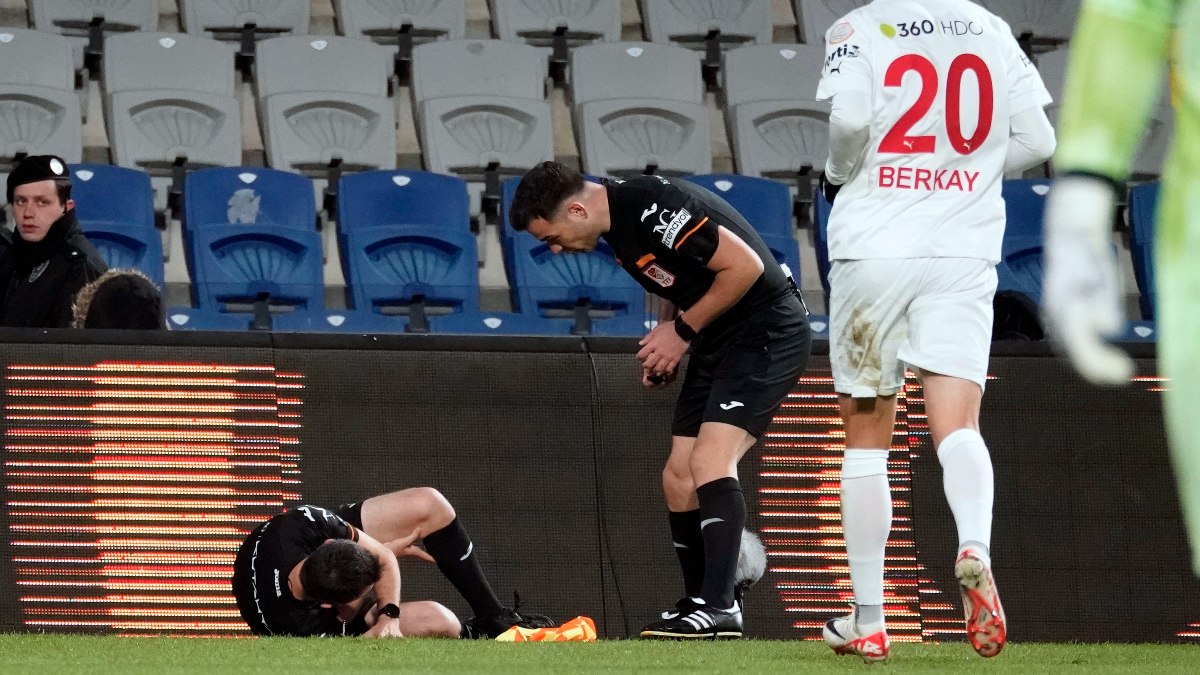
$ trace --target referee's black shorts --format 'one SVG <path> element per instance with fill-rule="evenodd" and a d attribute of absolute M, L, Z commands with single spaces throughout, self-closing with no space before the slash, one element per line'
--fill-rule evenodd
<path fill-rule="evenodd" d="M 675 410 L 672 435 L 695 438 L 704 422 L 726 423 L 743 429 L 756 438 L 760 438 L 772 421 L 776 412 L 805 369 L 811 348 L 811 335 L 806 315 L 798 299 L 779 312 L 766 312 L 741 323 L 735 332 L 717 349 L 707 350 L 702 345 L 691 355 Z"/>

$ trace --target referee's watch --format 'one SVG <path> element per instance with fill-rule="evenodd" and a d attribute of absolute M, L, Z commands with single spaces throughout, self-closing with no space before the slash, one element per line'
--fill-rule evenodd
<path fill-rule="evenodd" d="M 674 330 L 680 338 L 689 343 L 694 341 L 698 336 L 697 331 L 685 321 L 681 313 L 674 319 Z"/>
<path fill-rule="evenodd" d="M 401 611 L 398 605 L 394 603 L 389 603 L 379 608 L 379 615 L 388 617 L 392 619 L 397 619 L 400 617 Z"/>

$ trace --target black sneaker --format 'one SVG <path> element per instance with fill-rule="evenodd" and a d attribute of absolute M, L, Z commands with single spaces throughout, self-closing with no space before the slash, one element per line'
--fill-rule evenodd
<path fill-rule="evenodd" d="M 676 603 L 675 610 L 662 613 L 663 619 L 646 626 L 640 633 L 640 637 L 650 639 L 737 639 L 742 637 L 743 631 L 742 617 L 740 607 L 735 603 L 733 607 L 723 610 L 707 606 L 700 598 L 685 598 Z"/>
<path fill-rule="evenodd" d="M 519 596 L 514 593 L 514 607 L 502 607 L 500 612 L 490 616 L 470 618 L 463 625 L 462 636 L 472 638 L 494 638 L 514 626 L 533 629 L 553 627 L 559 625 L 548 616 L 518 611 L 520 604 Z"/>

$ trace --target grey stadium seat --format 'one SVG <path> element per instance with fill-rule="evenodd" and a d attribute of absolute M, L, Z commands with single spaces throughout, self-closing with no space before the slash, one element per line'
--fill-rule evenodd
<path fill-rule="evenodd" d="M 719 31 L 718 39 L 722 44 L 771 43 L 773 28 L 771 9 L 772 0 L 725 0 L 718 2 L 711 0 L 639 0 L 649 40 L 656 43 L 675 43 L 686 46 L 702 46 L 711 31 Z"/>
<path fill-rule="evenodd" d="M 574 45 L 595 41 L 619 42 L 621 35 L 621 3 L 610 0 L 487 0 L 497 35 L 501 40 L 520 42 L 524 41 L 541 46 L 549 45 L 556 30 L 565 29 L 568 43 Z"/>
<path fill-rule="evenodd" d="M 450 40 L 424 44 L 413 49 L 413 97 L 426 168 L 433 172 L 458 174 L 468 178 L 480 176 L 489 165 L 498 165 L 502 173 L 519 175 L 539 162 L 553 158 L 553 136 L 549 103 L 545 97 L 546 51 L 532 46 L 495 40 Z"/>
<path fill-rule="evenodd" d="M 60 33 L 70 38 L 75 57 L 75 67 L 80 70 L 84 64 L 84 51 L 88 44 L 88 35 L 93 23 L 100 19 L 99 30 L 104 33 L 138 31 L 154 31 L 158 30 L 159 0 L 27 0 L 32 27 L 39 30 Z"/>
<path fill-rule="evenodd" d="M 823 170 L 828 150 L 828 131 L 829 103 L 814 100 L 824 59 L 824 48 L 817 45 L 749 45 L 727 52 L 724 57 L 724 84 L 731 144 L 738 172 L 745 175 L 791 180 L 805 168 Z"/>
<path fill-rule="evenodd" d="M 464 37 L 466 20 L 464 0 L 334 0 L 334 6 L 339 32 L 346 37 L 365 37 L 384 44 L 396 44 L 404 27 L 409 26 L 408 32 L 416 43 L 435 39 L 460 39 Z"/>
<path fill-rule="evenodd" d="M 691 51 L 678 47 L 642 42 L 596 43 L 576 48 L 571 55 L 572 87 L 574 119 L 585 171 L 594 175 L 623 175 L 644 173 L 647 169 L 672 176 L 711 172 L 712 163 L 710 133 L 700 62 Z"/>
<path fill-rule="evenodd" d="M 823 45 L 825 32 L 839 19 L 853 10 L 868 4 L 872 0 L 792 0 L 802 42 L 811 45 Z"/>
<path fill-rule="evenodd" d="M 1174 112 L 1169 101 L 1169 95 L 1164 85 L 1164 93 L 1158 105 L 1153 109 L 1131 170 L 1136 178 L 1145 178 L 1161 174 L 1173 130 Z M 1045 111 L 1057 130 L 1061 100 L 1064 90 L 1065 75 L 1069 56 L 1069 49 L 1065 47 L 1038 55 L 1037 66 L 1045 84 L 1054 101 Z"/>
<path fill-rule="evenodd" d="M 367 41 L 335 36 L 290 36 L 265 40 L 258 44 L 255 78 L 267 160 L 273 168 L 321 174 L 332 164 L 341 163 L 346 170 L 394 168 L 396 159 L 394 102 L 386 94 L 392 68 L 391 55 L 387 49 Z"/>
<path fill-rule="evenodd" d="M 1034 42 L 1064 42 L 1070 39 L 1082 0 L 975 0 L 981 5 L 1007 22 L 1015 36 L 1030 36 Z"/>
<path fill-rule="evenodd" d="M 234 54 L 227 46 L 206 37 L 173 33 L 129 33 L 109 38 L 103 82 L 106 119 L 115 163 L 121 166 L 143 169 L 153 174 L 165 175 L 183 159 L 188 166 L 220 166 L 241 164 L 241 112 L 235 92 Z"/>
<path fill-rule="evenodd" d="M 0 28 L 0 145 L 0 165 L 6 169 L 16 155 L 57 154 L 71 164 L 81 161 L 82 137 L 79 98 L 74 89 L 74 71 L 69 43 L 63 36 L 26 29 Z"/>
<path fill-rule="evenodd" d="M 184 30 L 190 34 L 201 34 L 224 40 L 238 39 L 246 25 L 253 24 L 255 32 L 261 34 L 288 35 L 307 34 L 309 29 L 311 0 L 179 0 L 180 18 Z"/>

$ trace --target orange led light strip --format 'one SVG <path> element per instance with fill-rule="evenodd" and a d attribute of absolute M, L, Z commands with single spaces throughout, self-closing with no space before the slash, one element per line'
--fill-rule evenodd
<path fill-rule="evenodd" d="M 24 625 L 36 630 L 127 634 L 244 635 L 247 631 L 234 604 L 228 581 L 237 547 L 254 526 L 298 501 L 299 457 L 296 453 L 304 380 L 299 373 L 279 373 L 273 366 L 168 362 L 107 362 L 89 365 L 19 364 L 5 370 L 5 502 L 9 540 Z"/>

